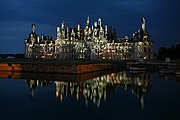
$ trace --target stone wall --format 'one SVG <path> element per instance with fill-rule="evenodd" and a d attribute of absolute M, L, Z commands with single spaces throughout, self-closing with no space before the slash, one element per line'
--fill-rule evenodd
<path fill-rule="evenodd" d="M 92 64 L 76 65 L 70 65 L 54 64 L 34 64 L 18 63 L 0 63 L 0 71 L 5 71 L 22 72 L 40 72 L 47 73 L 45 72 L 50 73 L 67 73 L 78 74 L 92 72 L 105 70 L 112 69 L 113 67 L 113 65 L 109 64 Z"/>
<path fill-rule="evenodd" d="M 113 65 L 109 64 L 90 64 L 86 65 L 78 65 L 78 73 L 85 73 L 95 71 L 100 71 L 107 70 L 113 68 Z"/>
<path fill-rule="evenodd" d="M 79 82 L 89 80 L 94 78 L 99 77 L 103 75 L 111 74 L 112 73 L 111 69 L 110 71 L 103 71 L 93 72 L 82 74 L 62 74 L 56 73 L 58 74 L 50 73 L 38 73 L 22 72 L 18 72 L 4 71 L 0 71 L 0 78 L 4 78 L 17 79 L 36 80 L 41 80 L 58 81 L 75 82 Z"/>

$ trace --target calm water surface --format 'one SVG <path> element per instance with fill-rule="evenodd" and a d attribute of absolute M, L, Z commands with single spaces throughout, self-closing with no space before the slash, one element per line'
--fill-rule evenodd
<path fill-rule="evenodd" d="M 112 120 L 116 119 L 121 120 L 125 119 L 129 120 L 135 119 L 142 120 L 180 120 L 180 76 L 161 76 L 157 73 L 131 73 L 127 71 L 121 71 L 116 73 L 108 73 L 100 75 L 75 76 L 65 75 L 56 75 L 56 79 L 48 76 L 39 74 L 26 77 L 20 77 L 24 79 L 12 79 L 12 75 L 8 78 L 0 78 L 0 120 L 31 120 L 35 119 L 50 120 L 60 119 L 83 120 L 92 120 L 96 119 L 98 120 L 103 119 Z M 0 73 L 2 77 L 6 73 Z"/>

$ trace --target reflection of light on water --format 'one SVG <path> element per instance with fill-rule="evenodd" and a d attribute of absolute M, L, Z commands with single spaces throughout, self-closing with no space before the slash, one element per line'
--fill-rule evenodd
<path fill-rule="evenodd" d="M 59 94 L 58 90 L 57 92 L 56 90 L 56 96 L 58 99 Z"/>
<path fill-rule="evenodd" d="M 46 86 L 47 86 L 51 85 L 52 81 L 46 80 L 48 81 L 44 80 L 46 81 L 38 80 L 25 80 L 25 83 L 28 84 L 28 85 L 30 89 L 31 94 L 30 92 L 32 99 L 35 95 L 35 88 L 39 86 L 41 87 Z"/>
<path fill-rule="evenodd" d="M 131 89 L 131 93 L 137 96 L 138 99 L 142 110 L 144 107 L 144 97 L 151 84 L 150 78 L 151 80 L 150 74 L 146 73 L 134 74 L 124 71 L 122 71 L 118 73 L 113 73 L 94 78 L 89 80 L 77 82 L 58 81 L 54 81 L 56 88 L 55 96 L 58 99 L 63 103 L 64 99 L 65 101 L 68 96 L 71 96 L 71 98 L 75 98 L 78 102 L 82 97 L 84 100 L 85 105 L 87 108 L 90 101 L 98 107 L 100 107 L 102 101 L 106 101 L 107 97 L 108 96 L 112 96 L 114 93 L 118 85 L 123 90 Z M 33 98 L 34 94 L 34 89 L 40 85 L 41 87 L 52 84 L 52 81 L 48 81 L 30 80 L 26 80 L 27 85 L 28 84 L 31 91 L 31 95 Z"/>
<path fill-rule="evenodd" d="M 61 103 L 63 100 L 63 96 L 64 95 L 60 94 L 60 99 Z"/>
<path fill-rule="evenodd" d="M 99 107 L 101 102 L 102 97 L 105 101 L 106 99 L 106 91 L 107 86 L 113 86 L 113 83 L 111 79 L 110 79 L 106 76 L 100 76 L 102 77 L 93 78 L 93 79 L 82 82 L 74 83 L 76 82 L 65 82 L 55 81 L 56 89 L 56 96 L 58 95 L 62 95 L 62 100 L 63 98 L 64 92 L 69 93 L 66 91 L 70 91 L 70 94 L 73 98 L 73 96 L 77 99 L 75 100 L 79 100 L 79 96 L 80 98 L 83 94 L 83 98 L 84 96 L 86 106 L 88 106 L 88 104 L 90 100 Z"/>

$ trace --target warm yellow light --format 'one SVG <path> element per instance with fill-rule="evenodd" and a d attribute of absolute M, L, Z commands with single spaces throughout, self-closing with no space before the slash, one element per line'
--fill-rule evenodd
<path fill-rule="evenodd" d="M 76 99 L 79 100 L 79 94 L 77 92 L 76 97 Z"/>
<path fill-rule="evenodd" d="M 63 95 L 61 93 L 60 98 L 61 103 L 63 100 Z"/>
<path fill-rule="evenodd" d="M 56 92 L 56 97 L 60 96 L 59 95 L 59 92 L 57 90 Z"/>
<path fill-rule="evenodd" d="M 111 75 L 113 78 L 115 74 L 113 73 Z"/>
<path fill-rule="evenodd" d="M 47 56 L 52 56 L 52 54 L 47 54 Z"/>

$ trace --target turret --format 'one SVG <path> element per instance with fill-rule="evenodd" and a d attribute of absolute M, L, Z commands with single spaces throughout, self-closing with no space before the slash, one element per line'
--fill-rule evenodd
<path fill-rule="evenodd" d="M 58 41 L 61 37 L 61 34 L 60 27 L 57 27 L 57 39 Z"/>
<path fill-rule="evenodd" d="M 80 30 L 80 24 L 78 24 L 78 33 Z"/>
<path fill-rule="evenodd" d="M 101 29 L 102 25 L 102 21 L 100 17 L 98 20 L 98 25 Z"/>
<path fill-rule="evenodd" d="M 63 21 L 61 27 L 62 30 L 65 29 L 65 21 Z"/>
<path fill-rule="evenodd" d="M 80 24 L 78 24 L 78 26 L 77 35 L 79 40 L 81 37 L 81 30 L 80 32 L 81 28 Z"/>
<path fill-rule="evenodd" d="M 105 29 L 105 37 L 107 40 L 108 32 L 108 26 L 106 24 Z"/>
<path fill-rule="evenodd" d="M 94 27 L 97 28 L 98 27 L 98 23 L 96 22 L 94 22 Z"/>
<path fill-rule="evenodd" d="M 68 26 L 66 31 L 67 33 L 67 39 L 69 39 L 69 27 Z"/>
<path fill-rule="evenodd" d="M 65 39 L 66 37 L 66 25 L 64 20 L 62 23 L 61 29 L 62 31 L 62 39 Z"/>

